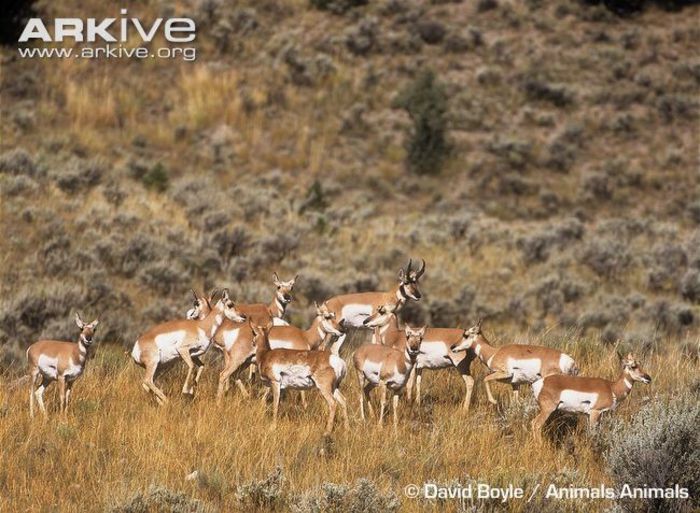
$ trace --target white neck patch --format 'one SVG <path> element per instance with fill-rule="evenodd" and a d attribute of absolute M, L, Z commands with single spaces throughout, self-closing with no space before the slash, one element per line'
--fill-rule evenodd
<path fill-rule="evenodd" d="M 628 390 L 631 390 L 633 386 L 631 382 L 629 382 L 627 378 L 624 378 L 624 383 L 625 385 Z"/>

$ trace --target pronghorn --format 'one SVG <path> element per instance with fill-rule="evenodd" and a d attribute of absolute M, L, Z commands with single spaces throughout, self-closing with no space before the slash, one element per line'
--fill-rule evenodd
<path fill-rule="evenodd" d="M 229 298 L 228 290 L 224 290 L 222 296 L 211 311 L 202 319 L 188 319 L 172 321 L 155 326 L 138 338 L 133 348 L 131 355 L 136 363 L 146 369 L 142 387 L 148 392 L 153 393 L 158 403 L 163 404 L 168 401 L 165 395 L 154 383 L 154 376 L 159 366 L 180 358 L 187 364 L 188 372 L 181 393 L 194 396 L 195 388 L 199 381 L 203 367 L 200 357 L 208 350 L 214 337 L 225 319 L 235 322 L 242 322 L 247 318 L 237 312 L 233 301 Z M 195 372 L 194 381 L 190 384 L 193 372 Z"/>
<path fill-rule="evenodd" d="M 393 304 L 397 306 L 396 312 L 400 311 L 407 300 L 417 301 L 421 299 L 421 294 L 417 283 L 425 271 L 425 263 L 423 259 L 419 269 L 413 270 L 411 259 L 406 267 L 400 269 L 398 277 L 398 285 L 388 292 L 370 292 L 358 293 L 335 296 L 326 301 L 329 310 L 334 312 L 338 318 L 344 319 L 346 327 L 357 328 L 362 328 L 364 320 L 371 314 L 374 309 L 381 305 Z M 337 355 L 347 335 L 343 335 L 336 340 L 330 350 Z"/>
<path fill-rule="evenodd" d="M 319 348 L 323 344 L 324 348 L 328 346 L 331 337 L 337 337 L 343 335 L 342 320 L 337 319 L 334 313 L 329 311 L 325 303 L 320 306 L 316 305 L 316 317 L 307 330 L 302 330 L 294 326 L 272 326 L 268 335 L 269 343 L 272 349 L 314 350 Z M 215 346 L 224 352 L 224 367 L 220 374 L 219 384 L 217 395 L 217 401 L 228 391 L 230 378 L 241 366 L 253 363 L 256 353 L 251 326 L 251 322 L 239 323 L 225 322 L 214 338 Z M 245 396 L 249 395 L 241 381 L 237 379 L 236 384 Z"/>
<path fill-rule="evenodd" d="M 406 387 L 407 401 L 411 401 L 413 384 L 416 388 L 415 395 L 416 404 L 420 407 L 421 401 L 421 385 L 422 373 L 424 369 L 440 369 L 457 368 L 465 384 L 465 394 L 462 406 L 464 410 L 469 410 L 474 381 L 470 373 L 470 366 L 476 355 L 471 349 L 461 352 L 453 352 L 450 348 L 461 341 L 465 330 L 457 328 L 426 328 L 419 354 Z M 405 338 L 404 333 L 399 328 L 394 305 L 381 305 L 374 310 L 371 316 L 364 321 L 364 326 L 375 329 L 374 343 L 380 343 L 393 348 Z"/>
<path fill-rule="evenodd" d="M 239 304 L 237 307 L 238 311 L 243 314 L 254 324 L 262 325 L 272 321 L 275 326 L 284 326 L 289 324 L 283 318 L 287 307 L 292 300 L 292 294 L 295 283 L 298 278 L 297 274 L 292 280 L 286 281 L 280 281 L 276 271 L 273 275 L 273 282 L 276 288 L 275 296 L 269 305 L 260 303 L 256 304 Z"/>
<path fill-rule="evenodd" d="M 346 364 L 340 357 L 327 351 L 280 349 L 271 349 L 268 336 L 272 325 L 268 323 L 266 327 L 252 326 L 254 334 L 253 341 L 256 351 L 256 358 L 262 382 L 271 387 L 273 395 L 273 427 L 276 423 L 278 412 L 281 390 L 289 388 L 305 390 L 316 387 L 328 404 L 329 413 L 324 434 L 328 435 L 332 432 L 336 410 L 336 402 L 340 404 L 346 428 L 348 427 L 348 417 L 346 401 L 339 389 L 341 383 L 347 372 Z"/>
<path fill-rule="evenodd" d="M 636 380 L 646 384 L 651 383 L 652 378 L 642 369 L 633 354 L 629 353 L 626 358 L 621 358 L 622 374 L 616 382 L 600 378 L 559 375 L 552 375 L 533 383 L 533 393 L 539 404 L 540 412 L 532 421 L 532 427 L 533 435 L 537 440 L 541 440 L 541 431 L 546 421 L 555 410 L 588 414 L 590 428 L 594 428 L 597 424 L 602 413 L 616 408 L 629 394 Z"/>
<path fill-rule="evenodd" d="M 502 346 L 497 348 L 490 345 L 484 336 L 481 329 L 482 320 L 479 321 L 476 325 L 465 331 L 461 342 L 452 346 L 451 350 L 455 352 L 472 349 L 480 360 L 491 372 L 483 379 L 488 399 L 493 404 L 498 404 L 491 392 L 489 382 L 494 380 L 511 384 L 516 401 L 520 385 L 524 383 L 532 383 L 542 378 L 555 374 L 563 374 L 574 375 L 578 374 L 578 369 L 572 357 L 556 349 L 533 345 L 524 345 L 514 344 Z"/>
<path fill-rule="evenodd" d="M 193 306 L 186 314 L 186 318 L 192 320 L 202 320 L 211 312 L 214 301 L 214 298 L 217 292 L 217 288 L 212 290 L 208 297 L 198 295 L 194 289 L 191 289 L 194 299 Z"/>
<path fill-rule="evenodd" d="M 75 321 L 80 331 L 78 343 L 50 340 L 41 340 L 34 343 L 28 348 L 26 354 L 28 362 L 30 381 L 30 416 L 34 417 L 34 400 L 36 400 L 42 413 L 47 414 L 43 399 L 43 395 L 46 388 L 52 381 L 58 381 L 59 387 L 60 409 L 61 413 L 66 412 L 74 381 L 82 375 L 85 367 L 89 348 L 93 342 L 93 337 L 99 321 L 95 320 L 88 324 L 84 323 L 76 312 Z"/>
<path fill-rule="evenodd" d="M 407 325 L 395 348 L 376 344 L 365 344 L 359 347 L 353 356 L 354 365 L 357 371 L 360 390 L 361 419 L 365 420 L 365 402 L 367 402 L 371 415 L 372 411 L 369 394 L 373 388 L 379 386 L 380 390 L 380 401 L 379 424 L 382 425 L 386 401 L 387 387 L 393 392 L 392 402 L 394 429 L 398 423 L 398 403 L 399 395 L 406 385 L 419 353 L 426 328 L 412 328 Z"/>

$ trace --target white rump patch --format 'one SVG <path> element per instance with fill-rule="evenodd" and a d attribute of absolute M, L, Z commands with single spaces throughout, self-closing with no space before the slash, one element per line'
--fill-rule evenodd
<path fill-rule="evenodd" d="M 367 304 L 350 304 L 343 307 L 341 316 L 345 321 L 346 326 L 350 326 L 362 329 L 364 320 L 372 314 L 372 306 Z"/>
<path fill-rule="evenodd" d="M 558 409 L 569 412 L 575 412 L 588 414 L 597 401 L 598 397 L 598 393 L 583 392 L 569 389 L 561 391 L 560 396 Z"/>
<path fill-rule="evenodd" d="M 528 383 L 532 383 L 541 378 L 541 359 L 537 358 L 529 359 L 517 359 L 509 358 L 506 367 L 509 374 L 512 374 L 511 383 L 515 384 Z"/>
<path fill-rule="evenodd" d="M 38 357 L 38 366 L 41 373 L 46 377 L 52 379 L 57 379 L 58 373 L 57 369 L 58 359 L 50 357 L 43 354 Z"/>
<path fill-rule="evenodd" d="M 571 374 L 571 371 L 575 368 L 575 364 L 574 359 L 570 356 L 566 354 L 562 353 L 559 360 L 559 368 L 563 374 Z"/>
<path fill-rule="evenodd" d="M 289 323 L 283 319 L 279 317 L 274 317 L 272 318 L 273 326 L 289 326 Z"/>
<path fill-rule="evenodd" d="M 275 379 L 279 382 L 282 389 L 288 388 L 297 389 L 306 389 L 314 387 L 314 383 L 311 377 L 311 370 L 309 366 L 304 364 L 273 364 L 272 369 Z"/>
<path fill-rule="evenodd" d="M 380 382 L 380 374 L 382 366 L 382 362 L 374 362 L 370 360 L 365 360 L 362 366 L 362 371 L 366 379 L 372 383 L 376 385 Z"/>
<path fill-rule="evenodd" d="M 441 341 L 433 341 L 429 342 L 423 341 L 420 347 L 420 352 L 416 360 L 416 365 L 418 368 L 439 369 L 454 366 L 449 355 L 449 350 L 446 344 Z"/>
<path fill-rule="evenodd" d="M 180 357 L 176 347 L 183 342 L 186 334 L 185 329 L 171 332 L 158 335 L 154 338 L 154 340 L 160 352 L 160 363 L 165 363 Z"/>

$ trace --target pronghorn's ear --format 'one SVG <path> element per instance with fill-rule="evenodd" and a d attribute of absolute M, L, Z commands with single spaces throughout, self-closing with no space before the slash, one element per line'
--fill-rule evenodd
<path fill-rule="evenodd" d="M 398 274 L 398 279 L 401 283 L 405 282 L 406 274 L 405 269 L 402 267 L 401 267 Z"/>
<path fill-rule="evenodd" d="M 299 274 L 296 274 L 292 280 L 292 284 L 294 285 L 299 277 Z"/>
<path fill-rule="evenodd" d="M 222 294 L 222 299 L 226 301 L 228 301 L 230 298 L 228 288 L 224 288 Z"/>
<path fill-rule="evenodd" d="M 91 330 L 95 330 L 96 328 L 99 324 L 99 320 L 96 319 L 92 321 L 88 326 Z"/>
<path fill-rule="evenodd" d="M 278 285 L 280 282 L 278 275 L 276 272 L 273 272 L 273 281 L 275 285 Z"/>
<path fill-rule="evenodd" d="M 82 330 L 86 326 L 84 322 L 82 320 L 77 312 L 76 311 L 75 317 L 75 321 L 77 326 Z"/>
<path fill-rule="evenodd" d="M 427 326 L 422 326 L 424 327 L 420 328 L 419 333 L 421 337 L 424 336 L 427 328 Z"/>

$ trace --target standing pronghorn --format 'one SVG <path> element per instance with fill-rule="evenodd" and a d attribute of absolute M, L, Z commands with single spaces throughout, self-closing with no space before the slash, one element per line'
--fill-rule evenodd
<path fill-rule="evenodd" d="M 76 312 L 75 321 L 81 332 L 77 343 L 52 340 L 41 340 L 32 344 L 26 352 L 28 363 L 30 379 L 30 416 L 34 416 L 34 400 L 36 400 L 42 413 L 47 414 L 43 399 L 43 395 L 46 388 L 52 381 L 59 381 L 60 412 L 64 413 L 67 409 L 72 387 L 75 380 L 82 375 L 85 367 L 89 348 L 92 344 L 95 331 L 100 321 L 96 320 L 88 324 L 84 323 Z"/>
<path fill-rule="evenodd" d="M 541 440 L 541 431 L 546 421 L 555 410 L 570 412 L 582 413 L 589 416 L 589 424 L 591 428 L 595 427 L 602 413 L 616 408 L 629 394 L 636 380 L 646 384 L 651 383 L 651 378 L 640 366 L 633 354 L 629 353 L 626 358 L 621 358 L 622 374 L 616 382 L 600 378 L 557 375 L 552 375 L 533 383 L 533 393 L 539 404 L 540 412 L 532 421 L 532 427 L 533 435 L 537 440 Z"/>
<path fill-rule="evenodd" d="M 180 358 L 186 363 L 188 370 L 181 393 L 194 396 L 195 388 L 199 381 L 204 366 L 200 358 L 208 350 L 214 337 L 225 319 L 235 322 L 243 322 L 246 318 L 236 311 L 234 302 L 229 298 L 228 290 L 224 290 L 222 296 L 208 315 L 202 319 L 188 319 L 172 321 L 155 326 L 138 338 L 133 348 L 131 355 L 136 363 L 146 369 L 142 386 L 146 391 L 154 394 L 158 403 L 163 404 L 168 401 L 165 395 L 154 383 L 154 376 L 159 366 Z M 190 383 L 194 371 L 194 383 Z"/>
<path fill-rule="evenodd" d="M 421 387 L 422 373 L 424 369 L 446 369 L 453 368 L 457 369 L 465 384 L 465 394 L 462 406 L 464 410 L 468 410 L 470 405 L 474 381 L 470 373 L 470 366 L 476 355 L 471 349 L 461 352 L 453 352 L 450 348 L 461 341 L 464 335 L 464 330 L 457 328 L 434 328 L 428 327 L 425 331 L 420 351 L 406 387 L 407 401 L 411 400 L 414 382 L 416 387 L 415 398 L 416 404 L 420 408 L 421 400 Z M 404 332 L 398 328 L 398 321 L 394 305 L 380 305 L 364 322 L 364 326 L 375 329 L 374 343 L 381 343 L 390 347 L 394 347 L 405 339 Z"/>
<path fill-rule="evenodd" d="M 272 388 L 273 398 L 273 427 L 276 423 L 281 391 L 286 388 L 303 390 L 317 388 L 328 404 L 329 413 L 324 434 L 328 435 L 332 432 L 336 410 L 336 402 L 341 406 L 346 428 L 348 427 L 348 418 L 346 401 L 339 389 L 341 383 L 347 372 L 346 364 L 340 357 L 327 351 L 282 349 L 271 349 L 268 336 L 272 325 L 268 323 L 266 327 L 252 326 L 254 336 L 253 340 L 256 351 L 256 359 L 262 382 Z"/>
<path fill-rule="evenodd" d="M 407 325 L 395 348 L 376 344 L 366 344 L 359 347 L 353 356 L 354 365 L 357 371 L 360 393 L 361 419 L 365 420 L 365 401 L 372 415 L 372 409 L 369 393 L 375 387 L 380 386 L 380 401 L 379 424 L 382 425 L 386 401 L 387 388 L 391 390 L 393 394 L 392 402 L 394 429 L 398 423 L 398 399 L 409 379 L 410 374 L 417 360 L 426 328 L 412 328 Z"/>
<path fill-rule="evenodd" d="M 267 335 L 271 349 L 315 350 L 323 344 L 325 348 L 329 344 L 331 337 L 337 337 L 343 334 L 342 319 L 336 319 L 335 313 L 329 311 L 325 303 L 320 306 L 316 305 L 316 316 L 307 330 L 302 330 L 294 326 L 272 326 Z M 228 391 L 230 378 L 238 369 L 245 365 L 249 365 L 255 361 L 256 350 L 253 340 L 253 334 L 250 322 L 238 323 L 224 321 L 222 328 L 218 331 L 214 339 L 217 348 L 224 352 L 224 367 L 220 374 L 217 401 Z M 239 378 L 235 384 L 245 396 L 249 395 Z"/>
<path fill-rule="evenodd" d="M 326 302 L 330 311 L 334 312 L 338 318 L 344 319 L 346 327 L 357 328 L 364 328 L 364 321 L 378 305 L 395 304 L 397 312 L 401 310 L 407 300 L 417 301 L 421 299 L 421 294 L 417 284 L 425 271 L 425 263 L 423 259 L 419 269 L 413 270 L 411 259 L 406 267 L 400 269 L 398 277 L 398 285 L 388 292 L 367 292 L 341 295 L 330 298 Z M 338 354 L 347 335 L 343 335 L 337 339 L 331 348 L 332 353 Z"/>
<path fill-rule="evenodd" d="M 276 326 L 284 326 L 289 324 L 283 318 L 287 307 L 293 299 L 292 294 L 298 275 L 291 280 L 287 281 L 281 281 L 276 272 L 273 275 L 273 282 L 276 289 L 275 296 L 269 305 L 260 303 L 256 304 L 239 304 L 237 308 L 239 312 L 246 316 L 253 324 L 264 325 L 271 321 Z"/>
<path fill-rule="evenodd" d="M 497 404 L 490 390 L 489 382 L 494 380 L 511 384 L 516 401 L 520 385 L 524 383 L 532 383 L 542 378 L 555 374 L 563 374 L 574 375 L 578 374 L 578 369 L 572 357 L 556 349 L 533 345 L 524 345 L 514 344 L 502 346 L 497 348 L 490 345 L 484 336 L 481 329 L 482 320 L 465 332 L 461 342 L 452 346 L 451 350 L 455 352 L 472 349 L 484 365 L 491 371 L 484 379 L 484 383 L 488 399 L 492 404 Z"/>

